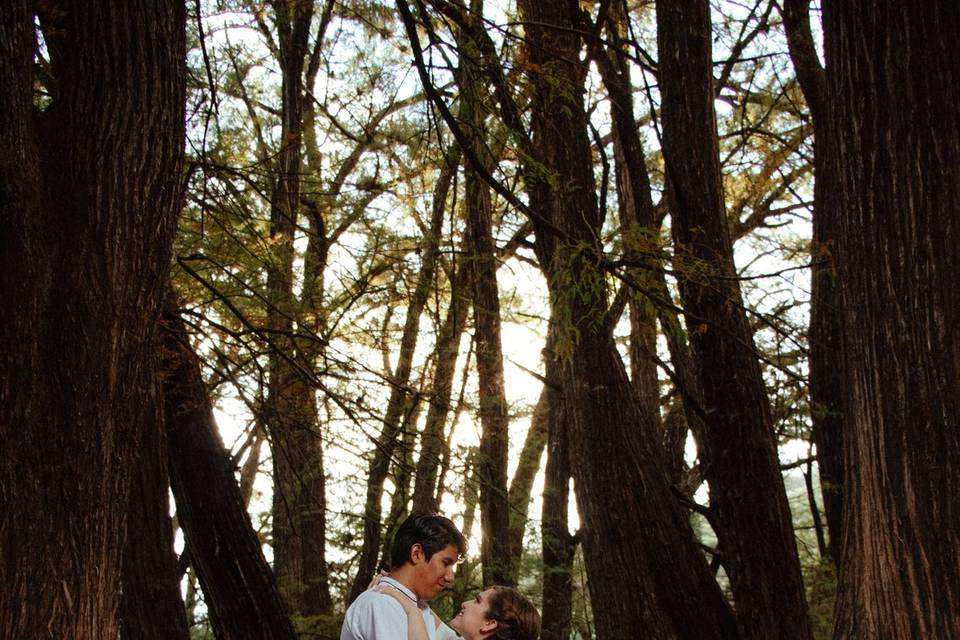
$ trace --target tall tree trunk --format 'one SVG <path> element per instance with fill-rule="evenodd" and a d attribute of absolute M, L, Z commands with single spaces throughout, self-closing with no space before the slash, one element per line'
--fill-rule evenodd
<path fill-rule="evenodd" d="M 817 541 L 818 546 L 818 550 L 822 558 L 828 557 L 829 553 L 821 519 L 820 510 L 816 501 L 816 494 L 814 489 L 812 465 L 813 461 L 812 457 L 809 458 L 803 474 L 809 507 L 811 513 L 812 523 Z"/>
<path fill-rule="evenodd" d="M 627 62 L 619 48 L 598 51 L 596 58 L 605 57 L 598 66 L 606 71 L 601 74 L 610 94 L 612 135 L 614 149 L 616 188 L 619 219 L 625 246 L 625 258 L 639 267 L 630 272 L 641 285 L 655 282 L 660 230 L 655 218 L 649 181 L 645 167 L 645 158 L 633 111 L 632 90 Z M 647 414 L 657 431 L 661 431 L 659 382 L 655 357 L 657 348 L 656 305 L 643 296 L 643 292 L 634 292 L 628 301 L 630 329 L 629 356 L 631 379 L 640 410 Z M 617 34 L 627 18 L 620 9 L 625 6 L 618 2 L 610 2 L 611 12 L 609 34 Z"/>
<path fill-rule="evenodd" d="M 257 424 L 253 426 L 254 431 L 251 435 L 251 443 L 247 453 L 247 456 L 241 468 L 240 479 L 240 486 L 242 501 L 245 507 L 249 507 L 250 501 L 253 495 L 255 481 L 259 472 L 260 458 L 264 436 L 260 431 L 261 427 L 257 418 Z"/>
<path fill-rule="evenodd" d="M 453 278 L 451 284 L 451 298 L 446 316 L 441 326 L 434 355 L 435 366 L 429 399 L 429 405 L 421 439 L 421 448 L 415 478 L 412 510 L 417 511 L 437 511 L 439 507 L 437 494 L 438 468 L 445 451 L 444 426 L 450 412 L 453 382 L 461 339 L 466 327 L 466 322 L 469 311 L 469 298 L 465 288 L 462 269 Z"/>
<path fill-rule="evenodd" d="M 476 172 L 468 169 L 465 178 L 466 236 L 465 241 L 471 277 L 478 379 L 478 395 L 481 430 L 479 468 L 481 527 L 481 558 L 484 586 L 513 584 L 509 557 L 508 448 L 508 414 L 504 386 L 496 251 L 492 235 L 493 206 L 489 187 Z M 460 100 L 460 118 L 472 149 L 487 149 L 484 100 L 486 95 L 484 77 L 480 67 L 479 44 L 471 40 L 470 34 L 460 30 L 457 44 L 463 53 L 459 70 Z M 483 18 L 483 0 L 470 0 L 470 13 L 477 21 Z M 480 156 L 488 168 L 494 163 L 485 150 Z"/>
<path fill-rule="evenodd" d="M 456 401 L 452 408 L 452 416 L 450 426 L 446 433 L 444 445 L 439 463 L 438 478 L 436 485 L 435 500 L 436 505 L 442 503 L 443 497 L 447 492 L 446 479 L 451 467 L 451 459 L 454 441 L 456 437 L 460 418 L 467 404 L 466 398 L 466 388 L 474 350 L 474 344 L 471 338 L 461 372 L 461 382 Z"/>
<path fill-rule="evenodd" d="M 466 452 L 464 460 L 463 485 L 462 501 L 464 506 L 464 515 L 461 530 L 466 538 L 470 539 L 474 526 L 479 500 L 480 489 L 478 475 L 478 451 L 475 447 Z M 474 594 L 479 586 L 472 579 L 476 562 L 468 555 L 460 565 L 455 575 L 454 583 L 451 587 L 452 595 L 451 599 L 455 606 Z"/>
<path fill-rule="evenodd" d="M 379 568 L 389 567 L 392 541 L 397 529 L 409 513 L 408 507 L 411 496 L 411 482 L 414 471 L 413 456 L 418 433 L 417 426 L 422 405 L 419 390 L 404 416 L 400 430 L 401 436 L 399 450 L 392 464 L 393 471 L 392 475 L 394 490 L 384 528 L 385 534 L 381 544 Z"/>
<path fill-rule="evenodd" d="M 277 158 L 277 176 L 271 203 L 271 234 L 276 247 L 268 269 L 269 322 L 273 352 L 270 357 L 268 396 L 266 401 L 265 422 L 269 432 L 274 473 L 273 516 L 274 565 L 280 589 L 290 611 L 305 618 L 329 613 L 331 606 L 325 558 L 326 504 L 322 441 L 320 437 L 311 358 L 300 352 L 293 334 L 301 329 L 298 322 L 301 316 L 293 291 L 294 242 L 300 211 L 302 170 L 304 70 L 314 4 L 285 0 L 276 0 L 271 3 L 275 12 L 279 47 L 279 63 L 282 77 L 280 149 Z"/>
<path fill-rule="evenodd" d="M 960 114 L 955 106 L 960 102 L 960 39 L 960 8 L 954 3 L 825 2 L 824 8 L 828 111 L 834 119 L 835 153 L 840 191 L 836 251 L 848 361 L 846 410 L 844 536 L 834 634 L 835 638 L 960 638 L 960 508 L 956 505 L 960 489 L 960 353 L 960 293 L 955 280 L 960 267 Z"/>
<path fill-rule="evenodd" d="M 263 555 L 259 539 L 249 520 L 229 456 L 223 445 L 213 419 L 212 408 L 201 374 L 199 360 L 189 344 L 189 336 L 172 304 L 165 315 L 165 329 L 162 333 L 164 401 L 170 461 L 170 480 L 177 506 L 178 517 L 191 553 L 191 561 L 204 593 L 206 605 L 215 635 L 223 639 L 295 639 L 296 635 L 289 619 L 272 572 Z"/>
<path fill-rule="evenodd" d="M 605 277 L 594 267 L 602 219 L 597 205 L 583 96 L 586 67 L 579 62 L 581 23 L 577 1 L 543 3 L 525 0 L 518 3 L 525 22 L 525 50 L 529 64 L 542 71 L 533 76 L 532 119 L 535 158 L 551 175 L 548 181 L 532 166 L 526 165 L 524 175 L 537 238 L 536 250 L 550 289 L 555 349 L 547 356 L 546 377 L 562 387 L 562 410 L 569 436 L 570 463 L 583 527 L 581 531 L 599 638 L 628 638 L 640 626 L 653 638 L 719 638 L 735 636 L 731 614 L 697 546 L 688 522 L 669 491 L 659 438 L 632 398 L 629 382 L 608 328 Z M 610 509 L 610 504 L 630 505 L 622 509 Z"/>
<path fill-rule="evenodd" d="M 367 482 L 363 524 L 363 539 L 361 556 L 348 601 L 353 601 L 365 590 L 376 569 L 381 540 L 381 501 L 384 482 L 388 474 L 390 461 L 395 449 L 403 415 L 409 408 L 410 399 L 408 389 L 414 355 L 418 338 L 420 318 L 427 301 L 436 270 L 447 193 L 457 166 L 455 159 L 449 157 L 433 195 L 430 231 L 423 240 L 421 252 L 422 262 L 416 285 L 408 303 L 396 367 L 391 380 L 391 392 L 385 412 L 383 423 L 370 463 Z"/>
<path fill-rule="evenodd" d="M 297 188 L 309 232 L 303 263 L 303 283 L 296 316 L 298 337 L 293 340 L 295 364 L 292 393 L 294 412 L 289 429 L 282 431 L 290 439 L 283 448 L 288 462 L 279 471 L 286 471 L 283 486 L 291 486 L 293 504 L 286 503 L 290 518 L 289 543 L 276 558 L 280 565 L 290 570 L 289 581 L 293 592 L 287 596 L 298 602 L 300 632 L 310 634 L 314 624 L 323 625 L 332 608 L 326 550 L 327 526 L 326 471 L 324 459 L 323 432 L 316 396 L 317 363 L 323 359 L 327 329 L 327 311 L 324 305 L 325 275 L 330 247 L 324 210 L 315 195 L 300 187 L 305 180 L 320 182 L 322 163 L 316 137 L 316 108 L 313 93 L 326 31 L 332 16 L 333 0 L 326 0 L 321 11 L 315 39 L 303 77 L 283 93 L 287 105 L 297 98 L 296 116 L 300 120 L 289 122 L 292 128 L 299 122 L 298 136 L 284 152 L 303 153 L 305 166 L 298 165 Z M 302 70 L 312 16 L 310 8 L 289 2 L 276 5 L 284 74 Z M 329 197 L 335 201 L 337 192 Z"/>
<path fill-rule="evenodd" d="M 674 263 L 698 365 L 707 418 L 700 456 L 705 476 L 710 485 L 711 510 L 715 513 L 723 564 L 729 577 L 736 605 L 738 627 L 742 638 L 811 638 L 812 634 L 789 507 L 779 466 L 776 441 L 768 400 L 736 276 L 719 164 L 712 71 L 710 6 L 706 0 L 682 0 L 658 3 L 657 15 L 664 149 L 676 252 Z"/>
<path fill-rule="evenodd" d="M 125 640 L 186 640 L 190 637 L 185 607 L 180 590 L 180 573 L 174 548 L 174 533 L 170 513 L 167 455 L 168 451 L 163 416 L 160 379 L 154 374 L 141 404 L 145 418 L 142 438 L 137 454 L 136 471 L 131 489 L 129 518 L 124 552 L 120 614 L 120 639 Z"/>
<path fill-rule="evenodd" d="M 842 342 L 842 321 L 839 289 L 834 261 L 839 191 L 833 146 L 832 122 L 826 106 L 826 77 L 817 55 L 810 27 L 809 0 L 785 0 L 783 7 L 783 16 L 791 55 L 799 83 L 810 110 L 815 138 L 813 223 L 809 344 L 809 378 L 812 431 L 829 534 L 829 553 L 835 564 L 839 565 L 842 534 L 843 494 L 843 444 L 844 352 Z"/>
<path fill-rule="evenodd" d="M 0 524 L 0 638 L 117 638 L 122 563 L 129 489 L 146 416 L 139 405 L 150 385 L 151 347 L 167 275 L 180 199 L 179 187 L 184 135 L 185 40 L 184 7 L 176 2 L 37 3 L 20 0 L 5 3 L 0 28 L 0 66 L 3 70 L 0 139 L 0 309 L 0 492 L 3 503 Z M 38 114 L 34 74 L 37 39 L 34 8 L 38 7 L 55 86 L 51 104 Z"/>
<path fill-rule="evenodd" d="M 551 387 L 548 382 L 541 395 L 547 434 L 547 456 L 544 481 L 541 526 L 543 573 L 542 640 L 568 640 L 571 632 L 573 585 L 572 577 L 574 549 L 574 542 L 569 530 L 569 492 L 570 470 L 568 436 L 562 409 L 562 399 L 559 391 Z M 549 358 L 552 351 L 551 338 L 549 333 L 545 352 Z"/>
<path fill-rule="evenodd" d="M 549 409 L 546 386 L 541 392 L 533 413 L 530 424 L 508 492 L 509 510 L 509 536 L 510 564 L 514 585 L 519 578 L 520 562 L 522 558 L 524 534 L 528 520 L 528 514 L 534 482 L 541 467 L 541 460 L 546 446 Z"/>
<path fill-rule="evenodd" d="M 605 50 L 598 41 L 590 44 L 591 56 L 596 62 L 611 104 L 611 121 L 615 155 L 618 204 L 625 247 L 625 258 L 632 267 L 628 272 L 628 284 L 633 290 L 629 303 L 631 330 L 630 355 L 632 382 L 642 410 L 650 415 L 655 426 L 662 434 L 670 480 L 675 484 L 680 482 L 685 467 L 684 458 L 687 430 L 692 430 L 699 443 L 703 430 L 702 418 L 698 413 L 702 400 L 694 362 L 666 281 L 660 234 L 661 223 L 656 215 L 643 144 L 634 115 L 633 88 L 624 44 L 620 36 L 628 19 L 620 2 L 610 2 L 605 26 L 610 48 Z M 685 420 L 662 420 L 659 411 L 659 383 L 655 364 L 657 318 L 660 323 L 670 352 L 676 386 L 680 393 Z"/>

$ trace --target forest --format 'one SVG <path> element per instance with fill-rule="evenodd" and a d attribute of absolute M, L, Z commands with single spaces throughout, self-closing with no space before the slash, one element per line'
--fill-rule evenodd
<path fill-rule="evenodd" d="M 470 542 L 453 583 L 430 606 L 445 621 L 487 585 L 512 585 L 542 612 L 542 640 L 948 640 L 960 637 L 960 181 L 960 3 L 866 0 L 6 0 L 0 22 L 0 489 L 0 639 L 337 639 L 347 607 L 389 563 L 392 534 L 411 512 L 442 512 Z"/>

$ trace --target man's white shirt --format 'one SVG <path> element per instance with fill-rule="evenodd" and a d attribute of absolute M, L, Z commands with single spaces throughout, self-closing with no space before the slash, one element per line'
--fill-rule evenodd
<path fill-rule="evenodd" d="M 341 631 L 340 640 L 407 640 L 407 616 L 402 605 L 390 595 L 367 589 L 348 607 Z M 424 618 L 429 640 L 446 640 L 458 638 L 455 632 L 442 622 L 439 628 L 429 606 L 419 603 L 414 593 L 396 580 L 386 576 L 381 579 L 380 583 L 394 587 L 413 602 L 417 603 Z"/>

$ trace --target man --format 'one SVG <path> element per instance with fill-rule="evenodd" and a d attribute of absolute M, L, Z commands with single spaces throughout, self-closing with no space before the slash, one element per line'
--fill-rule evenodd
<path fill-rule="evenodd" d="M 456 565 L 466 551 L 466 540 L 451 520 L 439 515 L 415 512 L 402 523 L 395 536 L 391 548 L 391 571 L 380 580 L 381 584 L 393 587 L 418 608 L 425 622 L 429 640 L 441 640 L 446 637 L 455 637 L 454 632 L 436 618 L 427 604 L 453 581 Z M 374 590 L 367 590 L 348 607 L 341 631 L 341 640 L 407 640 L 408 619 L 403 606 L 391 596 Z"/>

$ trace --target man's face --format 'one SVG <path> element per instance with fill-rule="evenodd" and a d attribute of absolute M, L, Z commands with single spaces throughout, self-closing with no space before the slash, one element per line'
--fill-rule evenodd
<path fill-rule="evenodd" d="M 457 547 L 451 544 L 436 552 L 428 561 L 419 544 L 413 547 L 411 555 L 414 564 L 416 588 L 414 590 L 421 600 L 429 601 L 436 597 L 440 591 L 452 583 L 459 556 Z"/>
<path fill-rule="evenodd" d="M 466 639 L 481 638 L 496 628 L 497 622 L 486 618 L 489 611 L 489 599 L 493 593 L 493 589 L 486 589 L 471 600 L 463 602 L 457 615 L 450 621 L 449 626 Z"/>

